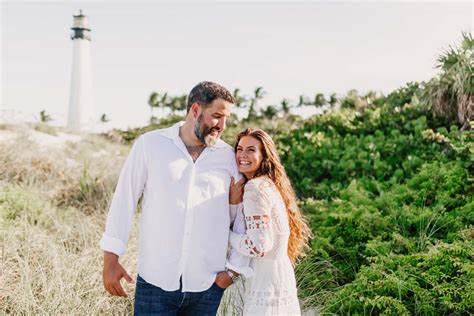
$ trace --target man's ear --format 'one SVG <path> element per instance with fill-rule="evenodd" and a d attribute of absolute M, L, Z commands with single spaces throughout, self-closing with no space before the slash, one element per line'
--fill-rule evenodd
<path fill-rule="evenodd" d="M 190 110 L 192 114 L 194 119 L 198 119 L 197 118 L 199 115 L 201 110 L 202 110 L 200 105 L 196 102 L 191 105 L 191 109 Z"/>

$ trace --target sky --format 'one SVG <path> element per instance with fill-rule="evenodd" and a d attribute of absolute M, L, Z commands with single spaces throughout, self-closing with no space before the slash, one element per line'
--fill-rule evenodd
<path fill-rule="evenodd" d="M 50 114 L 56 125 L 64 124 L 68 109 L 72 64 L 72 43 L 70 33 L 74 14 L 80 9 L 89 17 L 92 31 L 91 50 L 94 106 L 97 117 L 104 113 L 111 119 L 109 126 L 124 128 L 145 125 L 151 113 L 147 101 L 152 91 L 174 95 L 187 94 L 196 83 L 205 80 L 218 82 L 231 89 L 238 88 L 249 97 L 256 87 L 262 86 L 267 93 L 261 104 L 278 104 L 284 97 L 296 102 L 300 94 L 312 97 L 317 93 L 342 95 L 352 88 L 364 93 L 370 90 L 386 94 L 408 82 L 428 80 L 436 74 L 436 59 L 447 47 L 460 44 L 462 31 L 473 32 L 473 5 L 471 1 L 458 2 L 454 1 L 435 2 L 421 1 L 264 1 L 172 1 L 17 1 L 0 1 L 1 21 L 1 55 L 1 97 L 0 110 L 3 117 L 25 120 L 37 120 L 42 109 Z"/>

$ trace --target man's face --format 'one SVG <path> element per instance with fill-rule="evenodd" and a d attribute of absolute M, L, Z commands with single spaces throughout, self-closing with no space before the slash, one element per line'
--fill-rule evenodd
<path fill-rule="evenodd" d="M 230 115 L 231 103 L 222 99 L 217 99 L 212 102 L 208 108 L 204 109 L 202 107 L 195 123 L 194 130 L 196 137 L 202 141 L 206 146 L 210 147 L 214 146 L 217 141 L 221 136 L 225 128 L 226 121 Z"/>

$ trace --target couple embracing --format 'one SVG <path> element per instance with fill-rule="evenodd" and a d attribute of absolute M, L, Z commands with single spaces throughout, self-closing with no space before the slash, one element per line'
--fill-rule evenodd
<path fill-rule="evenodd" d="M 297 206 L 295 195 L 272 140 L 268 134 L 258 129 L 248 129 L 238 134 L 233 148 L 220 139 L 235 100 L 231 93 L 221 85 L 210 82 L 201 82 L 192 89 L 188 97 L 186 120 L 171 127 L 146 133 L 136 140 L 122 169 L 108 214 L 106 228 L 101 240 L 101 247 L 104 251 L 103 281 L 105 289 L 112 295 L 127 296 L 119 281 L 123 278 L 129 282 L 134 282 L 119 262 L 119 257 L 124 254 L 134 213 L 140 198 L 142 199 L 139 234 L 138 271 L 134 307 L 135 315 L 215 315 L 225 289 L 242 276 L 245 280 L 244 315 L 300 315 L 293 264 L 298 257 L 302 256 L 311 233 Z"/>

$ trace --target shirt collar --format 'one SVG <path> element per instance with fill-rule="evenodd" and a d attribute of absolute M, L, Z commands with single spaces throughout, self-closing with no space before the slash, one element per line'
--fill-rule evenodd
<path fill-rule="evenodd" d="M 161 135 L 166 137 L 174 141 L 176 141 L 180 140 L 179 133 L 179 128 L 183 125 L 184 125 L 185 121 L 181 121 L 176 123 L 170 127 L 159 130 L 159 132 Z M 222 140 L 220 138 L 216 143 L 214 147 L 209 148 L 210 150 L 219 149 L 230 147 L 230 145 L 229 145 Z"/>

